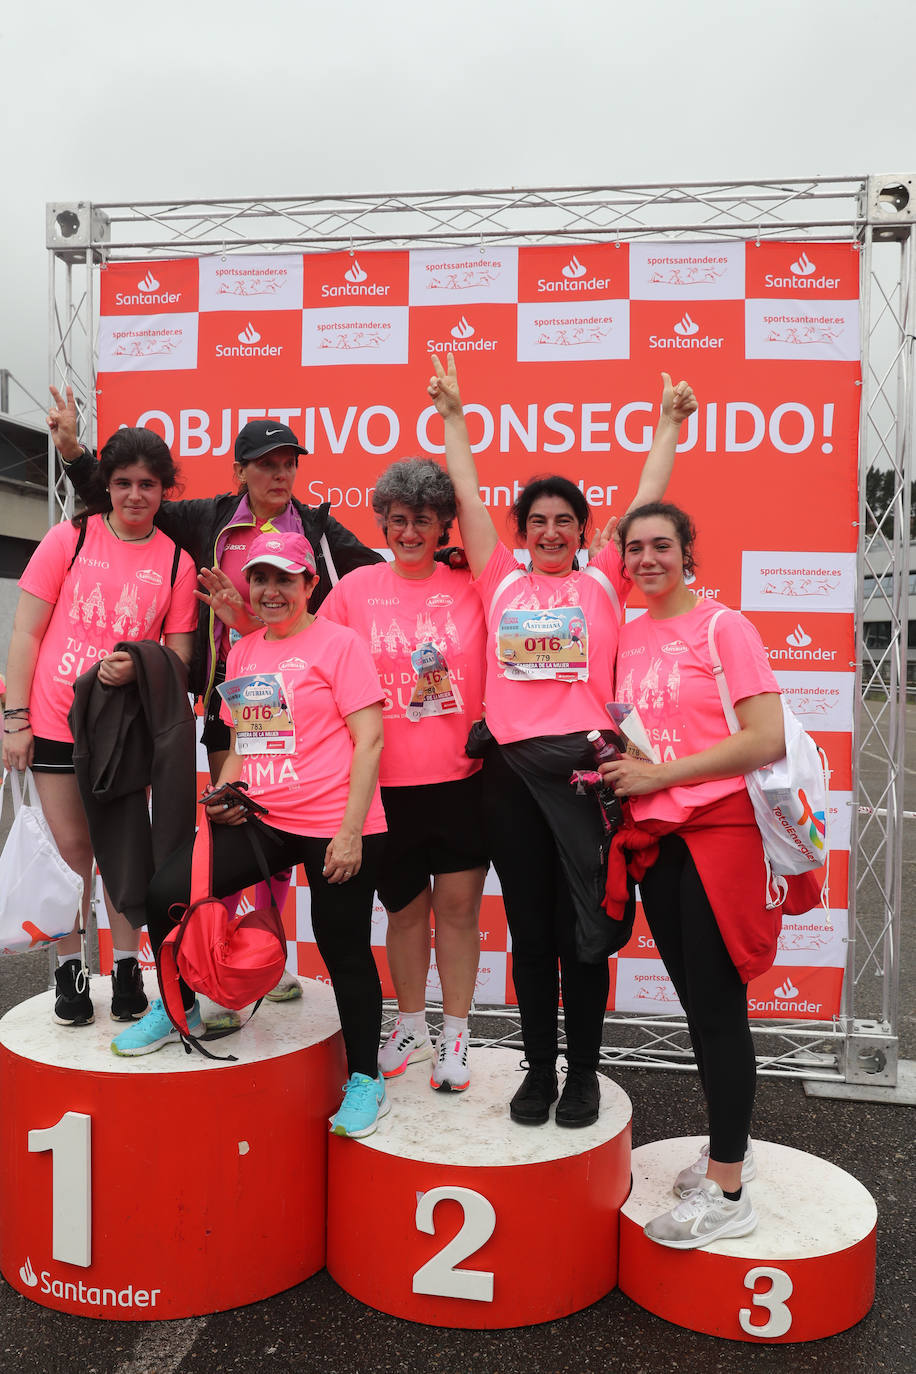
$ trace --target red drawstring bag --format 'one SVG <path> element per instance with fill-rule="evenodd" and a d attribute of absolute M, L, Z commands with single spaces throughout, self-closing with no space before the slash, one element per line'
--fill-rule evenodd
<path fill-rule="evenodd" d="M 257 1002 L 276 985 L 285 967 L 287 955 L 286 937 L 276 904 L 230 916 L 224 902 L 212 896 L 212 836 L 210 820 L 204 808 L 193 850 L 190 901 L 177 925 L 167 936 L 160 947 L 157 970 L 163 1005 L 189 1051 L 192 1045 L 207 1053 L 190 1034 L 179 985 L 179 976 L 194 990 L 222 1006 L 236 1010 Z M 244 829 L 270 889 L 270 873 L 256 829 L 259 822 L 248 820 Z"/>

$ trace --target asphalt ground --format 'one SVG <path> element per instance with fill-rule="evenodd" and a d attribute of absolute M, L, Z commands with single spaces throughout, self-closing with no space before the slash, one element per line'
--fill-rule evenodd
<path fill-rule="evenodd" d="M 767 1077 L 759 1079 L 754 1135 L 818 1155 L 851 1173 L 869 1189 L 878 1206 L 877 1298 L 869 1315 L 852 1329 L 816 1343 L 760 1346 L 696 1334 L 669 1324 L 637 1307 L 617 1290 L 581 1313 L 543 1325 L 497 1332 L 472 1332 L 420 1326 L 370 1310 L 339 1289 L 325 1271 L 273 1299 L 212 1316 L 160 1323 L 103 1322 L 51 1312 L 34 1304 L 0 1281 L 0 1372 L 8 1374 L 225 1374 L 238 1370 L 248 1374 L 338 1374 L 353 1370 L 390 1374 L 580 1374 L 701 1369 L 709 1374 L 756 1371 L 868 1374 L 916 1371 L 914 1297 L 916 1216 L 912 1108 L 904 1105 L 810 1098 L 799 1081 Z M 633 1103 L 633 1147 L 656 1139 L 704 1133 L 704 1111 L 696 1075 L 632 1068 L 613 1073 Z M 48 955 L 43 952 L 0 960 L 0 1014 L 48 986 Z M 900 964 L 900 1058 L 916 1060 L 916 939 L 911 922 L 904 920 Z M 916 820 L 905 823 L 902 911 L 912 913 L 916 894 Z M 907 767 L 905 809 L 916 812 L 916 768 Z M 908 711 L 908 759 L 916 759 L 916 706 Z M 865 748 L 860 765 L 867 771 L 880 765 Z M 864 997 L 856 1014 L 875 1014 Z M 195 1142 L 176 1142 L 176 1157 Z M 143 1128 L 142 1123 L 125 1123 L 125 1131 Z M 142 1187 L 142 1179 L 114 1186 Z"/>

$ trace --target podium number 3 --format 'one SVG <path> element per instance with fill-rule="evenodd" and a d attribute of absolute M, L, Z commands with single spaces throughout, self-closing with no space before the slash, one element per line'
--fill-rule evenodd
<path fill-rule="evenodd" d="M 416 1210 L 416 1228 L 427 1234 L 436 1234 L 433 1216 L 437 1204 L 445 1199 L 457 1201 L 462 1209 L 464 1218 L 462 1226 L 456 1236 L 414 1274 L 412 1289 L 416 1293 L 486 1302 L 493 1302 L 494 1274 L 487 1271 L 459 1269 L 455 1267 L 484 1245 L 493 1233 L 496 1222 L 495 1210 L 489 1200 L 475 1191 L 459 1187 L 442 1186 L 429 1190 L 420 1197 Z"/>
<path fill-rule="evenodd" d="M 793 1285 L 789 1276 L 781 1269 L 763 1266 L 749 1270 L 744 1279 L 744 1287 L 753 1290 L 757 1281 L 763 1279 L 770 1280 L 770 1288 L 763 1292 L 753 1292 L 751 1300 L 755 1307 L 762 1307 L 769 1313 L 768 1320 L 763 1324 L 751 1324 L 751 1308 L 739 1309 L 739 1323 L 743 1331 L 752 1336 L 773 1339 L 784 1335 L 791 1329 L 792 1315 L 785 1301 L 792 1295 Z"/>
<path fill-rule="evenodd" d="M 51 1150 L 52 1156 L 52 1255 L 55 1260 L 83 1267 L 91 1265 L 91 1117 L 82 1113 L 66 1112 L 54 1126 L 44 1129 L 33 1129 L 28 1132 L 28 1151 L 38 1153 Z"/>

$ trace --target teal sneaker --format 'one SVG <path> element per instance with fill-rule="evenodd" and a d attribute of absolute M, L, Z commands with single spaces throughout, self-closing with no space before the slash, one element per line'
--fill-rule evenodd
<path fill-rule="evenodd" d="M 129 1057 L 144 1055 L 158 1050 L 167 1044 L 180 1042 L 180 1035 L 173 1025 L 161 1000 L 157 998 L 153 1001 L 147 1014 L 118 1035 L 111 1043 L 112 1052 L 118 1056 Z M 193 1008 L 187 1012 L 187 1021 L 191 1035 L 198 1036 L 204 1035 L 204 1027 L 201 1019 L 199 1005 L 196 999 Z"/>
<path fill-rule="evenodd" d="M 367 1136 L 376 1130 L 378 1120 L 390 1111 L 390 1104 L 386 1097 L 384 1077 L 380 1074 L 376 1080 L 362 1073 L 353 1073 L 344 1087 L 344 1098 L 338 1111 L 330 1123 L 332 1134 L 356 1138 Z"/>

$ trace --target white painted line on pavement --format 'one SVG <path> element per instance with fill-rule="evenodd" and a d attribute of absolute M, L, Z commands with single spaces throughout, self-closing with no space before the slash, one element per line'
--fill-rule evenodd
<path fill-rule="evenodd" d="M 158 1374 L 173 1374 L 206 1324 L 206 1317 L 169 1321 L 156 1324 L 139 1339 L 132 1355 L 115 1369 L 111 1374 L 149 1374 L 153 1370 Z"/>

